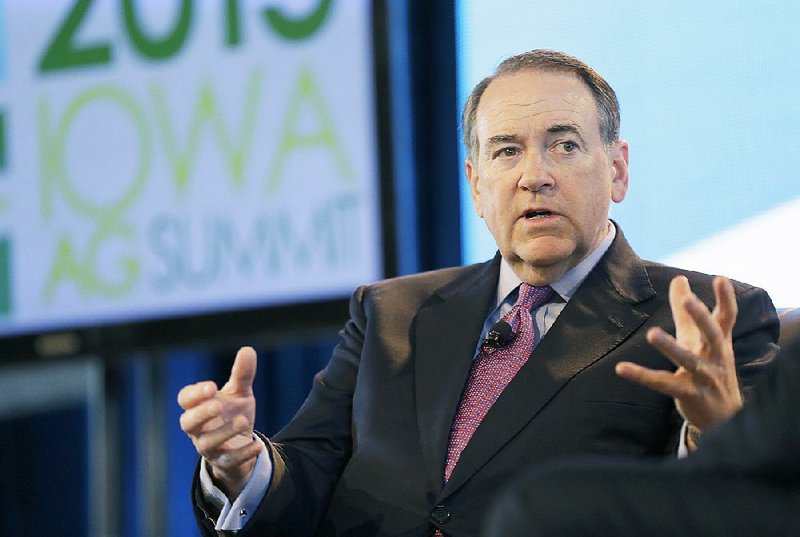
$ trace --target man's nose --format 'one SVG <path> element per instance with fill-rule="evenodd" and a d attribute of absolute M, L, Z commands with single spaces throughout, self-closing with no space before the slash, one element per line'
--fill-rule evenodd
<path fill-rule="evenodd" d="M 541 156 L 530 154 L 526 157 L 518 185 L 521 189 L 533 192 L 537 192 L 543 189 L 553 188 L 554 184 L 554 180 L 547 164 Z"/>

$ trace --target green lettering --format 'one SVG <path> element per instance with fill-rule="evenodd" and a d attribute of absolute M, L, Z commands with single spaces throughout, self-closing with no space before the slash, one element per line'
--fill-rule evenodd
<path fill-rule="evenodd" d="M 12 285 L 11 262 L 12 258 L 11 245 L 11 241 L 5 236 L 0 239 L 0 316 L 6 316 L 11 312 L 12 304 Z"/>
<path fill-rule="evenodd" d="M 225 9 L 226 13 L 225 22 L 225 28 L 226 44 L 232 47 L 241 44 L 241 18 L 239 0 L 226 0 L 226 5 Z"/>
<path fill-rule="evenodd" d="M 152 161 L 152 142 L 147 129 L 143 112 L 131 96 L 122 90 L 111 86 L 99 86 L 85 91 L 76 97 L 68 106 L 55 132 L 50 132 L 50 119 L 49 106 L 46 100 L 40 101 L 38 108 L 38 124 L 42 181 L 41 199 L 43 215 L 47 218 L 52 216 L 54 191 L 58 187 L 71 207 L 82 215 L 98 220 L 105 220 L 119 215 L 136 201 L 145 185 Z M 65 161 L 65 149 L 70 127 L 82 110 L 91 103 L 105 99 L 115 104 L 130 117 L 138 133 L 139 145 L 139 161 L 128 189 L 118 199 L 107 205 L 98 205 L 84 199 L 72 188 Z"/>
<path fill-rule="evenodd" d="M 107 43 L 80 46 L 76 41 L 76 34 L 83 23 L 93 3 L 93 0 L 76 0 L 46 48 L 39 64 L 39 72 L 44 72 L 61 70 L 87 66 L 107 64 L 111 62 L 111 46 Z"/>
<path fill-rule="evenodd" d="M 48 302 L 52 301 L 57 288 L 66 281 L 74 281 L 81 295 L 92 295 L 113 298 L 123 296 L 133 288 L 139 273 L 139 264 L 133 256 L 124 256 L 117 260 L 117 267 L 121 276 L 116 280 L 104 279 L 97 272 L 98 259 L 101 247 L 106 241 L 115 236 L 130 240 L 134 234 L 132 228 L 116 220 L 107 220 L 100 223 L 90 238 L 86 250 L 84 259 L 79 259 L 74 252 L 70 238 L 62 235 L 59 240 L 54 261 L 44 287 L 43 299 Z"/>
<path fill-rule="evenodd" d="M 188 36 L 193 13 L 193 0 L 181 0 L 180 10 L 177 20 L 170 31 L 163 38 L 155 38 L 147 35 L 142 28 L 135 7 L 136 0 L 123 0 L 122 4 L 123 10 L 123 18 L 126 31 L 135 49 L 145 57 L 154 60 L 159 60 L 171 57 L 183 46 Z"/>
<path fill-rule="evenodd" d="M 51 302 L 55 291 L 55 289 L 63 280 L 73 280 L 78 286 L 79 290 L 85 291 L 91 287 L 91 277 L 80 262 L 74 256 L 70 239 L 62 235 L 59 240 L 54 261 L 47 279 L 43 294 L 44 301 Z"/>
<path fill-rule="evenodd" d="M 328 17 L 332 6 L 332 0 L 320 0 L 316 7 L 305 17 L 293 18 L 287 16 L 278 8 L 274 7 L 266 8 L 263 12 L 267 25 L 279 35 L 288 40 L 297 41 L 308 38 L 315 34 L 322 26 Z"/>
<path fill-rule="evenodd" d="M 116 260 L 116 267 L 120 276 L 115 280 L 101 278 L 96 269 L 101 247 L 106 240 L 113 236 L 126 239 L 130 242 L 135 236 L 133 228 L 117 220 L 103 222 L 98 226 L 97 230 L 91 237 L 87 246 L 87 257 L 86 264 L 87 268 L 94 278 L 92 290 L 95 294 L 111 298 L 123 296 L 131 291 L 139 276 L 139 264 L 135 257 L 129 255 L 121 257 Z"/>
<path fill-rule="evenodd" d="M 282 128 L 283 135 L 267 176 L 267 187 L 269 191 L 277 190 L 286 162 L 288 154 L 294 151 L 309 147 L 324 146 L 330 150 L 334 159 L 342 182 L 351 184 L 355 178 L 353 170 L 347 158 L 344 148 L 337 138 L 332 118 L 319 91 L 315 85 L 312 73 L 307 68 L 300 71 L 297 87 L 291 93 L 291 99 L 288 105 Z M 301 107 L 305 104 L 310 105 L 319 123 L 319 129 L 316 133 L 302 134 L 295 131 L 300 114 Z"/>
<path fill-rule="evenodd" d="M 244 183 L 245 160 L 251 149 L 256 122 L 255 108 L 263 86 L 263 73 L 255 68 L 248 78 L 246 93 L 242 105 L 241 125 L 238 144 L 233 140 L 225 123 L 224 118 L 217 105 L 210 85 L 206 83 L 201 88 L 189 130 L 188 139 L 183 148 L 179 147 L 172 124 L 169 120 L 168 108 L 163 90 L 159 87 L 153 86 L 151 92 L 159 128 L 164 137 L 166 155 L 173 169 L 172 175 L 177 191 L 187 193 L 192 164 L 196 159 L 204 125 L 209 124 L 212 132 L 222 151 L 234 186 L 241 187 Z"/>

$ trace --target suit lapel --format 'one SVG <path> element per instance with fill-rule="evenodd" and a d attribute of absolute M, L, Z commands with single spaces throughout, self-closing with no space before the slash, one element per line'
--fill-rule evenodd
<path fill-rule="evenodd" d="M 489 412 L 462 453 L 460 460 L 439 498 L 443 498 L 461 486 L 526 425 L 565 385 L 569 380 L 623 342 L 647 320 L 648 315 L 636 310 L 634 305 L 655 295 L 640 259 L 632 252 L 618 227 L 618 235 L 610 249 L 581 285 L 549 331 L 535 349 L 530 359 L 508 386 Z"/>
<path fill-rule="evenodd" d="M 436 296 L 418 314 L 415 326 L 415 374 L 417 413 L 422 449 L 426 467 L 433 490 L 439 490 L 442 484 L 444 466 L 450 429 L 486 315 L 496 296 L 496 289 L 499 270 L 499 256 L 471 276 L 457 281 L 436 292 Z"/>

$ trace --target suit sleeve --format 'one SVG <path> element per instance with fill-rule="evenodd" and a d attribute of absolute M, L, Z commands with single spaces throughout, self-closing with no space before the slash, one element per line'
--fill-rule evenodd
<path fill-rule="evenodd" d="M 754 385 L 763 371 L 775 357 L 778 351 L 777 341 L 780 333 L 780 326 L 778 317 L 771 300 L 766 292 L 759 288 L 737 284 L 737 293 L 738 313 L 736 322 L 734 326 L 733 341 L 738 378 L 745 402 L 749 398 Z"/>
<path fill-rule="evenodd" d="M 314 377 L 312 388 L 305 402 L 289 424 L 271 439 L 264 437 L 273 465 L 273 474 L 269 488 L 257 511 L 247 524 L 237 535 L 241 537 L 262 537 L 286 535 L 300 536 L 316 534 L 334 489 L 352 452 L 351 423 L 352 400 L 363 346 L 366 318 L 362 304 L 365 288 L 361 286 L 350 300 L 350 319 L 340 333 L 340 339 L 327 366 Z M 195 500 L 195 513 L 204 535 L 212 536 L 216 535 L 197 508 Z"/>

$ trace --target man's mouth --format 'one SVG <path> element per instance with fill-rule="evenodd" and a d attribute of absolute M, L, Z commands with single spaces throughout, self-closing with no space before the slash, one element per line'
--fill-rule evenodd
<path fill-rule="evenodd" d="M 553 214 L 549 211 L 528 211 L 524 213 L 524 218 L 529 220 L 547 218 Z"/>

